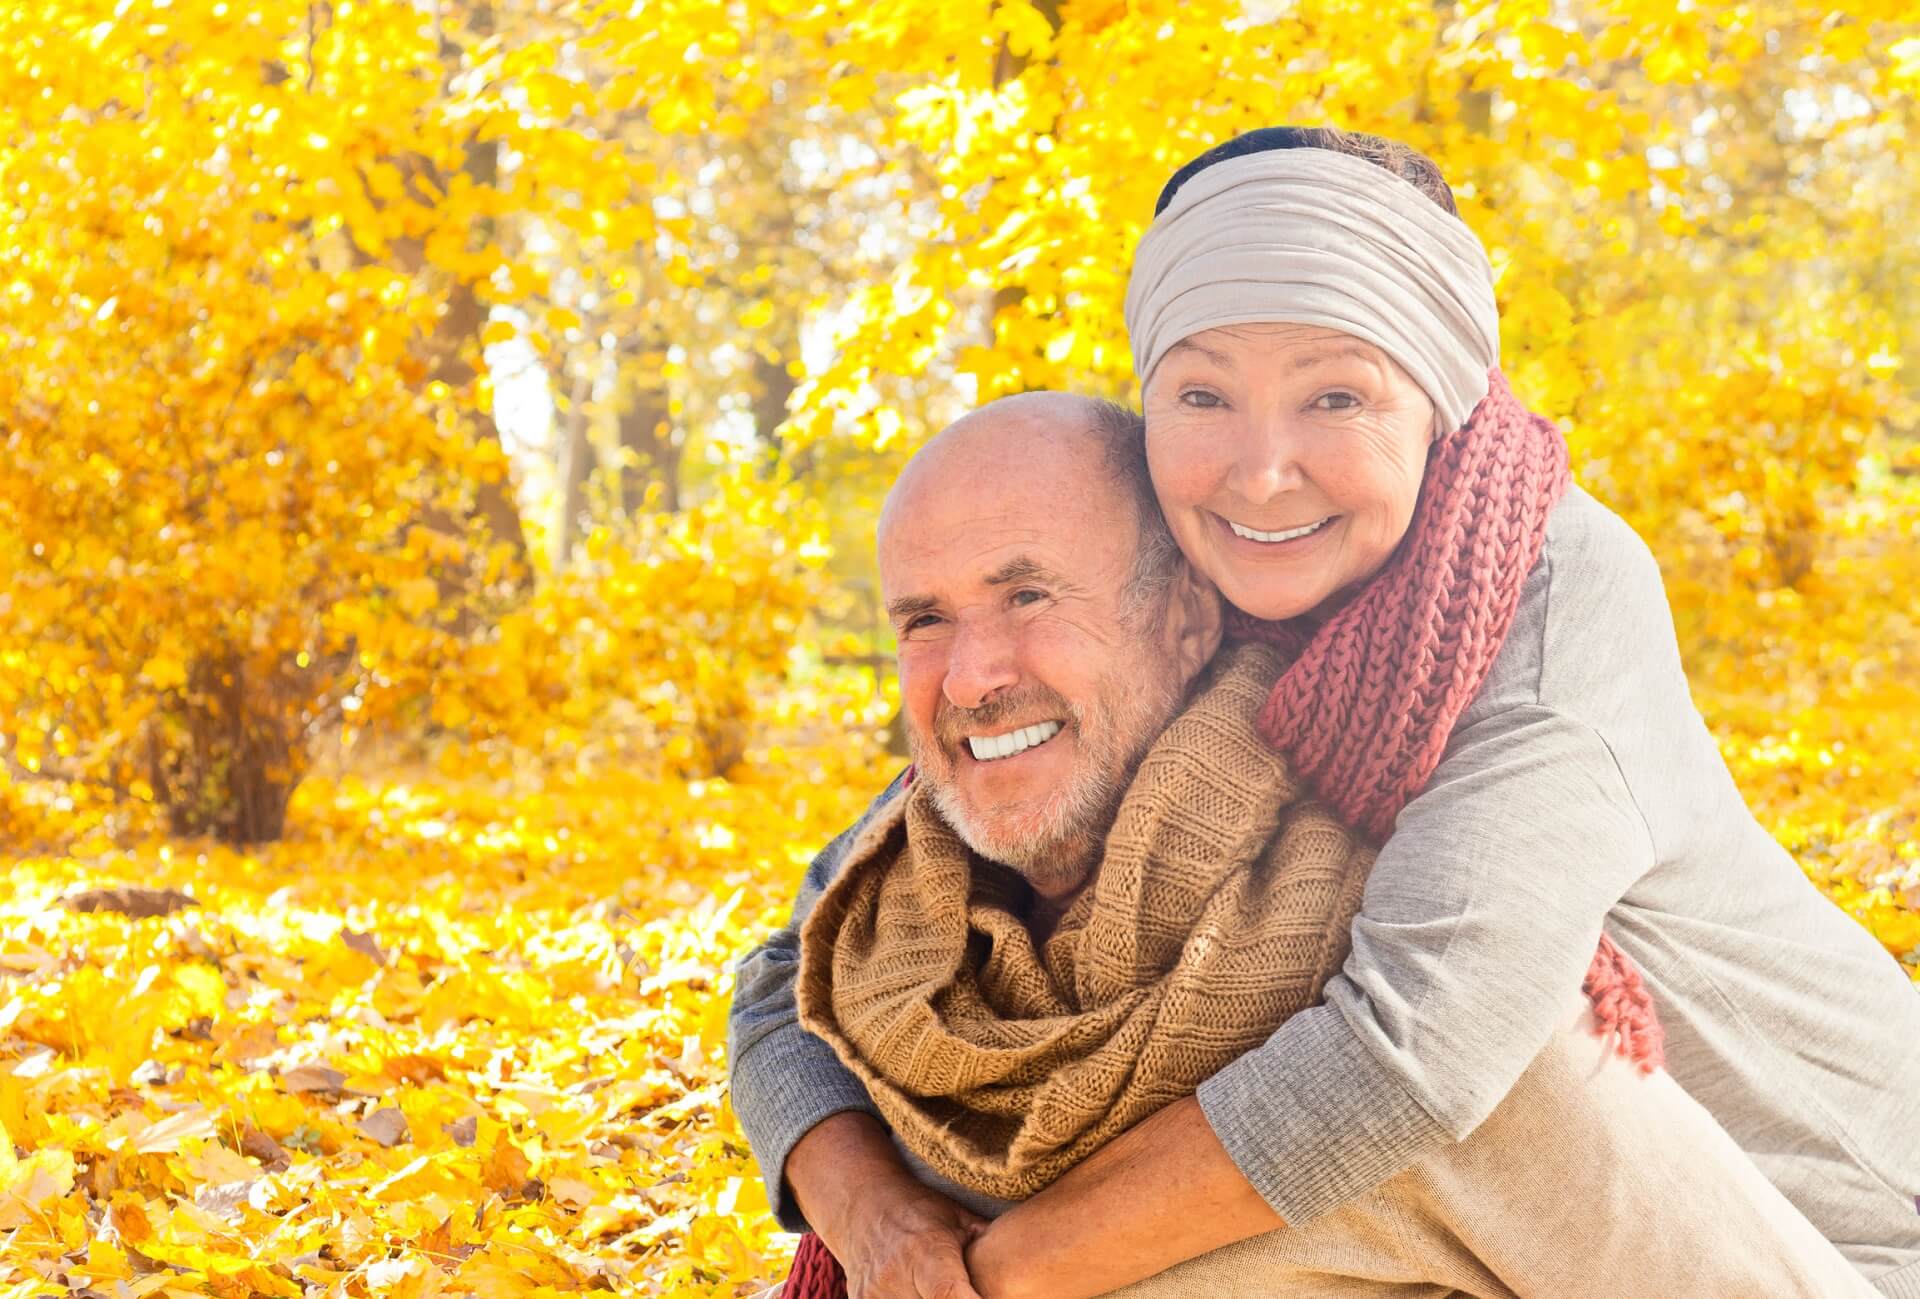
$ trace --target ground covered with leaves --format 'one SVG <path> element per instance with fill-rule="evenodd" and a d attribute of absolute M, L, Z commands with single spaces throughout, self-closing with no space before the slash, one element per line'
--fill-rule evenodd
<path fill-rule="evenodd" d="M 759 1286 L 783 1259 L 743 1137 L 723 1104 L 727 961 L 780 917 L 803 862 L 886 780 L 880 765 L 841 753 L 782 755 L 777 780 L 749 783 L 550 778 L 537 788 L 423 772 L 377 780 L 312 780 L 299 791 L 288 840 L 252 853 L 205 844 L 82 842 L 63 855 L 8 859 L 0 935 L 0 1295 L 528 1295 L 602 1288 L 652 1295 L 730 1295 Z"/>
<path fill-rule="evenodd" d="M 547 774 L 536 780 L 407 767 L 372 777 L 310 779 L 296 797 L 287 840 L 252 853 L 199 842 L 90 833 L 58 853 L 8 859 L 0 936 L 0 1299 L 44 1295 L 517 1296 L 599 1289 L 662 1296 L 748 1295 L 779 1278 L 792 1243 L 773 1231 L 757 1174 L 723 1094 L 728 962 L 782 916 L 804 861 L 884 783 L 890 761 L 864 745 L 761 752 L 756 775 L 732 782 Z M 1846 743 L 1716 694 L 1725 752 L 1762 813 L 1826 889 L 1911 965 L 1920 955 L 1914 823 L 1883 763 L 1850 773 Z M 1862 712 L 1830 708 L 1805 720 L 1829 728 Z"/>

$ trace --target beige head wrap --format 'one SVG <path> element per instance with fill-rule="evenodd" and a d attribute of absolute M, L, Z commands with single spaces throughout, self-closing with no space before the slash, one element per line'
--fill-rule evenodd
<path fill-rule="evenodd" d="M 1499 363 L 1498 319 L 1490 262 L 1475 233 L 1402 178 L 1361 158 L 1317 148 L 1285 148 L 1240 156 L 1206 167 L 1186 181 L 1144 234 L 1137 248 L 1124 310 L 1138 376 L 1143 388 L 1158 362 L 1174 344 L 1204 330 L 1225 325 L 1278 322 L 1320 325 L 1354 335 L 1383 349 L 1420 385 L 1436 407 L 1436 437 L 1463 426 L 1488 389 L 1488 371 Z"/>

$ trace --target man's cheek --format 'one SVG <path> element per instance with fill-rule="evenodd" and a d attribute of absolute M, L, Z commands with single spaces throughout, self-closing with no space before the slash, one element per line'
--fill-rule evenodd
<path fill-rule="evenodd" d="M 920 728 L 930 737 L 940 701 L 944 670 L 936 655 L 928 648 L 903 646 L 897 660 L 897 669 L 902 712 L 907 720 Z"/>

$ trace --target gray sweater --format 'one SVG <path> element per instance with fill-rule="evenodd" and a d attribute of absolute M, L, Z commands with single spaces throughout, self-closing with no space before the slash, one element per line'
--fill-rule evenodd
<path fill-rule="evenodd" d="M 1441 1143 L 1463 1139 L 1492 1111 L 1555 1029 L 1563 990 L 1580 983 L 1603 927 L 1644 974 L 1666 1030 L 1667 1069 L 1716 1118 L 1778 1188 L 1886 1295 L 1920 1299 L 1920 992 L 1865 929 L 1828 901 L 1749 813 L 1688 693 L 1660 574 L 1644 543 L 1616 516 L 1577 487 L 1557 507 L 1513 627 L 1483 690 L 1458 722 L 1436 775 L 1402 812 L 1369 877 L 1348 960 L 1323 998 L 1199 1088 L 1200 1106 L 1237 1166 L 1286 1222 L 1304 1223 L 1390 1177 Z M 804 1228 L 779 1173 L 793 1144 L 833 1112 L 874 1108 L 828 1046 L 798 1026 L 793 997 L 800 925 L 854 834 L 849 829 L 812 862 L 790 923 L 741 961 L 730 1021 L 732 1098 L 783 1224 Z"/>

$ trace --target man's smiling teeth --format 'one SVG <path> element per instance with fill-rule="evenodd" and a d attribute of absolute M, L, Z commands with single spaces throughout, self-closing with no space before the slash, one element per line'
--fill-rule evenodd
<path fill-rule="evenodd" d="M 1001 735 L 985 737 L 969 737 L 968 744 L 973 755 L 977 760 L 988 761 L 1006 757 L 1022 752 L 1051 738 L 1061 729 L 1061 722 L 1048 721 Z"/>
<path fill-rule="evenodd" d="M 1269 543 L 1282 542 L 1306 536 L 1318 530 L 1331 520 L 1331 515 L 1316 522 L 1300 528 L 1278 532 L 1263 532 L 1246 527 L 1232 520 L 1228 520 L 1230 528 L 1237 536 L 1255 541 Z"/>

